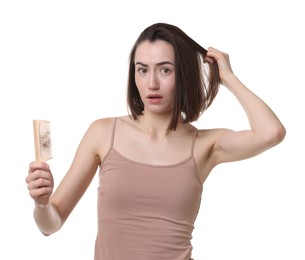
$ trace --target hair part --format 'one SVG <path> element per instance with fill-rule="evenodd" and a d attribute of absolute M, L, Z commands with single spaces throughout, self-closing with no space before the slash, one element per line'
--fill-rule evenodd
<path fill-rule="evenodd" d="M 173 25 L 162 23 L 157 23 L 148 27 L 140 34 L 133 47 L 130 54 L 129 69 L 127 92 L 127 104 L 133 120 L 137 120 L 139 115 L 143 115 L 144 105 L 142 101 L 135 82 L 135 65 L 134 61 L 137 48 L 144 41 L 154 42 L 158 40 L 162 40 L 168 42 L 173 46 L 175 58 L 175 69 L 176 73 L 175 84 L 176 84 L 174 102 L 171 119 L 168 130 L 176 130 L 178 124 L 181 119 L 183 123 L 189 123 L 197 120 L 200 116 L 212 103 L 218 92 L 220 81 L 218 66 L 216 62 L 212 64 L 205 61 L 207 50 L 202 47 L 179 28 Z"/>

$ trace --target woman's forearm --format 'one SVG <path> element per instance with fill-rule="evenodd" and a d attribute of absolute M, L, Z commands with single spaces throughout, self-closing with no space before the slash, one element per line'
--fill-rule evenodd
<path fill-rule="evenodd" d="M 243 108 L 248 118 L 251 129 L 254 133 L 259 135 L 267 141 L 273 143 L 277 143 L 283 139 L 285 135 L 285 129 L 284 127 L 278 118 L 268 105 L 251 91 L 233 74 L 231 74 L 225 78 L 224 84 L 235 96 Z"/>

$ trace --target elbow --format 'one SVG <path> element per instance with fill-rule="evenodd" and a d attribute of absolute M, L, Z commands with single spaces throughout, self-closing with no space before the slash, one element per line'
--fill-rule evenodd
<path fill-rule="evenodd" d="M 286 130 L 284 126 L 282 125 L 278 127 L 277 127 L 274 134 L 275 137 L 274 138 L 275 144 L 277 144 L 281 143 L 284 139 L 286 135 Z"/>
<path fill-rule="evenodd" d="M 268 146 L 272 147 L 282 142 L 284 139 L 286 135 L 286 130 L 284 126 L 282 125 L 280 125 L 273 128 L 273 129 L 269 131 L 265 139 L 266 143 L 267 141 Z"/>
<path fill-rule="evenodd" d="M 45 236 L 49 236 L 61 229 L 62 226 L 64 222 L 58 213 L 55 207 L 50 203 L 43 207 L 37 207 L 37 205 L 34 209 L 34 219 L 41 233 Z"/>
<path fill-rule="evenodd" d="M 55 226 L 43 227 L 39 227 L 40 232 L 45 236 L 47 237 L 50 236 L 55 233 L 61 229 L 61 226 L 59 225 Z"/>
<path fill-rule="evenodd" d="M 50 236 L 58 231 L 60 228 L 52 229 L 47 229 L 39 228 L 40 232 L 46 237 Z"/>
<path fill-rule="evenodd" d="M 41 230 L 41 233 L 45 236 L 47 237 L 51 235 L 52 234 L 54 233 L 48 233 Z"/>

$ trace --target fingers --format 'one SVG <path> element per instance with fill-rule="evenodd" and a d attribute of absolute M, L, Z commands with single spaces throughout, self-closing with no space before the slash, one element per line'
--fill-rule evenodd
<path fill-rule="evenodd" d="M 28 175 L 25 179 L 30 196 L 34 199 L 36 203 L 45 202 L 47 202 L 49 197 L 52 193 L 54 185 L 53 177 L 50 170 L 49 166 L 47 164 L 39 162 L 32 162 L 29 167 Z"/>
<path fill-rule="evenodd" d="M 48 202 L 51 195 L 53 191 L 50 187 L 42 187 L 38 189 L 30 189 L 29 191 L 29 195 L 32 197 L 36 204 L 42 205 L 46 205 Z"/>
<path fill-rule="evenodd" d="M 29 166 L 29 174 L 38 169 L 44 170 L 46 171 L 50 171 L 50 168 L 48 164 L 43 162 L 33 161 L 35 162 L 31 162 Z"/>
<path fill-rule="evenodd" d="M 209 47 L 207 51 L 207 58 L 210 58 L 212 61 L 213 59 L 217 61 L 221 58 L 226 59 L 224 60 L 228 60 L 229 59 L 229 55 L 226 53 L 222 52 L 219 50 L 212 47 Z"/>
<path fill-rule="evenodd" d="M 233 71 L 231 67 L 229 56 L 227 53 L 222 52 L 219 50 L 212 47 L 209 47 L 207 51 L 207 53 L 206 60 L 212 64 L 216 61 L 219 69 L 220 77 L 223 79 L 225 76 L 233 73 Z"/>
<path fill-rule="evenodd" d="M 36 172 L 26 178 L 27 186 L 29 190 L 39 189 L 41 188 L 48 187 L 52 188 L 53 187 L 53 183 L 51 179 L 47 177 L 46 178 L 41 176 L 41 174 L 36 174 Z M 35 175 L 37 176 L 34 176 Z"/>

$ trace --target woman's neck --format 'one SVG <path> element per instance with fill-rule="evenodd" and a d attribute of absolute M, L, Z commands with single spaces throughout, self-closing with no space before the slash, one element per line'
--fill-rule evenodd
<path fill-rule="evenodd" d="M 171 115 L 157 114 L 145 113 L 144 111 L 143 115 L 138 117 L 138 120 L 139 126 L 143 132 L 147 133 L 149 135 L 153 138 L 160 138 L 168 136 L 169 134 L 173 132 L 174 131 L 168 130 L 168 129 L 171 119 Z M 179 122 L 178 125 L 177 130 L 179 127 Z"/>

